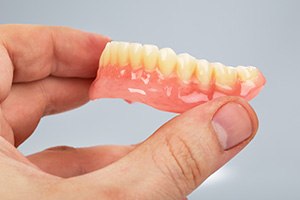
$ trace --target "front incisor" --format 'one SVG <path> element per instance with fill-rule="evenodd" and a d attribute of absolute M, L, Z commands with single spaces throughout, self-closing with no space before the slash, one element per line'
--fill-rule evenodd
<path fill-rule="evenodd" d="M 143 51 L 142 55 L 143 65 L 146 71 L 150 72 L 154 71 L 157 65 L 157 62 L 159 54 L 159 50 L 157 46 L 153 45 L 143 45 Z"/>
<path fill-rule="evenodd" d="M 119 42 L 113 42 L 115 41 L 111 42 L 110 49 L 110 64 L 113 66 L 117 66 L 118 62 L 118 55 L 119 45 L 120 47 Z"/>
<path fill-rule="evenodd" d="M 142 67 L 141 62 L 142 56 L 142 52 L 143 48 L 141 44 L 137 43 L 131 43 L 129 46 L 129 56 L 130 64 L 133 69 L 138 69 Z"/>
<path fill-rule="evenodd" d="M 129 47 L 129 43 L 125 42 L 120 42 L 118 49 L 118 66 L 120 67 L 127 66 L 128 64 L 129 59 L 128 56 L 129 58 L 128 51 Z"/>
<path fill-rule="evenodd" d="M 188 54 L 184 53 L 185 54 L 180 54 L 178 55 L 177 66 L 177 74 L 181 80 L 186 81 L 184 82 L 188 82 L 190 81 L 192 76 L 194 73 L 196 66 L 196 59 Z"/>
<path fill-rule="evenodd" d="M 169 75 L 174 71 L 177 61 L 177 56 L 175 52 L 172 49 L 168 48 L 164 48 L 160 50 L 158 61 L 158 65 L 161 73 L 164 75 L 168 76 Z"/>
<path fill-rule="evenodd" d="M 200 84 L 202 90 L 207 91 L 209 91 L 212 84 L 212 78 L 213 70 L 208 61 L 201 59 L 196 61 L 196 67 L 195 74 L 196 72 L 196 77 L 198 80 Z"/>

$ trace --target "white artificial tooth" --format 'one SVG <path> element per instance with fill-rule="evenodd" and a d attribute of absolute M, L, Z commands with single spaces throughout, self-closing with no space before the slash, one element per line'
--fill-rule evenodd
<path fill-rule="evenodd" d="M 129 46 L 129 58 L 130 64 L 133 69 L 137 69 L 142 67 L 141 62 L 143 49 L 141 44 L 137 43 L 131 43 Z"/>
<path fill-rule="evenodd" d="M 119 42 L 118 49 L 118 63 L 119 67 L 123 67 L 128 65 L 129 59 L 129 53 L 128 51 L 129 47 L 129 43 L 125 42 Z"/>
<path fill-rule="evenodd" d="M 236 85 L 237 77 L 237 71 L 234 67 L 228 66 L 227 67 L 220 63 L 213 63 L 215 79 L 216 88 L 217 86 L 219 89 L 232 90 L 235 85 Z"/>
<path fill-rule="evenodd" d="M 178 58 L 177 63 L 177 73 L 180 79 L 181 79 L 184 81 L 190 81 L 191 78 L 194 73 L 196 66 L 196 59 L 188 54 L 184 53 L 185 54 L 179 54 L 177 58 Z"/>
<path fill-rule="evenodd" d="M 212 83 L 211 84 L 212 79 L 213 69 L 210 65 L 208 61 L 204 60 L 197 60 L 196 63 L 196 68 L 195 73 L 196 71 L 196 76 L 198 80 L 200 83 L 201 88 L 204 90 L 209 90 Z"/>
<path fill-rule="evenodd" d="M 151 72 L 156 68 L 157 64 L 157 62 L 159 54 L 159 50 L 157 46 L 153 45 L 143 45 L 143 49 L 142 58 L 144 67 L 146 71 Z"/>
<path fill-rule="evenodd" d="M 101 67 L 105 67 L 109 64 L 110 60 L 110 45 L 112 44 L 108 43 L 107 43 L 104 49 L 100 58 L 100 65 Z"/>
<path fill-rule="evenodd" d="M 162 74 L 167 76 L 171 74 L 173 72 L 177 62 L 177 56 L 175 52 L 172 49 L 168 48 L 164 48 L 160 50 L 159 54 L 158 65 L 160 70 Z"/>
<path fill-rule="evenodd" d="M 111 44 L 110 47 L 110 63 L 112 66 L 116 66 L 118 61 L 118 54 L 119 42 L 113 41 L 109 44 Z"/>
<path fill-rule="evenodd" d="M 245 82 L 246 81 L 251 80 L 256 77 L 257 77 L 258 71 L 258 69 L 257 68 L 252 66 L 247 67 L 241 66 L 239 66 L 235 69 L 237 69 L 238 77 L 241 82 Z"/>

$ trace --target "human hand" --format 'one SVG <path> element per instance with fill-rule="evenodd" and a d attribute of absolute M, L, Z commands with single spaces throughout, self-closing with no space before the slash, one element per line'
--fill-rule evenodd
<path fill-rule="evenodd" d="M 86 148 L 59 147 L 51 148 L 27 157 L 21 154 L 16 148 L 30 136 L 43 116 L 65 111 L 80 106 L 88 101 L 88 89 L 97 72 L 99 56 L 109 39 L 99 35 L 87 33 L 63 27 L 47 27 L 24 25 L 0 25 L 0 32 L 0 171 L 0 196 L 5 199 L 137 199 L 183 199 L 204 181 L 210 175 L 234 156 L 251 141 L 257 129 L 258 123 L 255 113 L 245 101 L 234 97 L 223 97 L 194 108 L 176 117 L 165 124 L 143 143 L 131 146 L 101 146 Z"/>

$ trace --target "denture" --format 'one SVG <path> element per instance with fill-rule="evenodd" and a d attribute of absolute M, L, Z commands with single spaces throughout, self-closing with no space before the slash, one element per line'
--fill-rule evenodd
<path fill-rule="evenodd" d="M 137 102 L 144 103 L 160 110 L 172 112 L 181 113 L 191 108 L 221 96 L 239 96 L 249 101 L 256 96 L 265 84 L 265 79 L 260 71 L 256 67 L 248 66 L 250 67 L 238 66 L 236 67 L 226 66 L 220 63 L 211 63 L 203 59 L 199 60 L 186 53 L 177 55 L 171 48 L 164 48 L 160 49 L 154 45 L 143 45 L 136 43 L 118 42 L 114 41 L 107 44 L 101 56 L 97 76 L 90 89 L 90 99 L 107 98 L 121 98 L 129 102 Z"/>

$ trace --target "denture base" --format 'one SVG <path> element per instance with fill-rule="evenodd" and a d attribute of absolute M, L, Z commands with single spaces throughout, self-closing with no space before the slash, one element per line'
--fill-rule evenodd
<path fill-rule="evenodd" d="M 147 72 L 143 69 L 133 69 L 129 66 L 121 67 L 110 66 L 106 67 L 99 67 L 98 76 L 92 85 L 90 91 L 90 99 L 107 98 L 122 98 L 128 102 L 139 102 L 147 104 L 157 109 L 171 112 L 180 113 L 198 105 L 218 97 L 227 95 L 213 88 L 209 92 L 205 91 L 201 91 L 197 82 L 192 80 L 188 83 L 184 83 L 178 78 L 176 74 L 165 77 L 157 70 L 151 72 Z M 234 92 L 229 95 L 234 96 L 239 96 L 247 100 L 251 99 L 257 95 L 261 89 L 263 84 L 256 84 L 256 82 L 264 81 L 264 79 L 260 73 L 256 81 L 239 83 L 239 87 Z"/>

